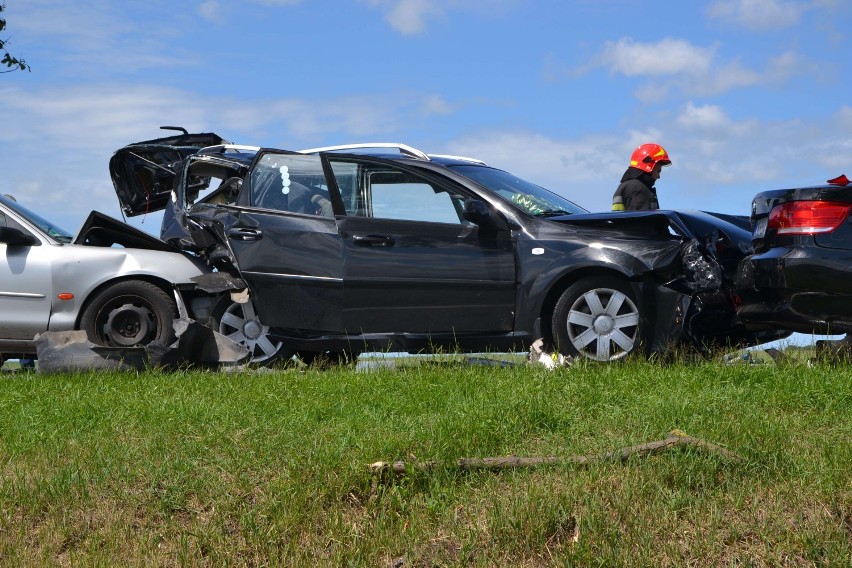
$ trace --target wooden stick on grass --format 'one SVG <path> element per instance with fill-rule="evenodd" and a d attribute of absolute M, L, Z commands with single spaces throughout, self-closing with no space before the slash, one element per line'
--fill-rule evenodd
<path fill-rule="evenodd" d="M 674 448 L 683 447 L 692 447 L 717 453 L 734 462 L 744 461 L 739 455 L 716 444 L 697 438 L 692 437 L 679 430 L 674 430 L 664 439 L 636 445 L 611 452 L 598 454 L 561 457 L 550 456 L 538 457 L 524 457 L 514 456 L 475 458 L 460 458 L 457 462 L 457 467 L 464 470 L 484 469 L 494 471 L 510 469 L 535 467 L 547 465 L 583 465 L 611 461 L 623 462 L 635 455 L 644 457 Z M 430 470 L 437 466 L 436 462 L 408 463 L 401 461 L 390 462 L 380 461 L 368 465 L 373 475 L 380 476 L 388 474 L 403 475 L 412 468 L 418 470 Z"/>

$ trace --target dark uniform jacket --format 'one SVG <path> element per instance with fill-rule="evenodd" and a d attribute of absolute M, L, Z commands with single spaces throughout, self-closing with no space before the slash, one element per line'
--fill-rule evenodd
<path fill-rule="evenodd" d="M 633 167 L 628 167 L 623 176 L 620 184 L 614 194 L 612 211 L 633 210 L 646 210 L 659 209 L 659 204 L 653 179 L 650 174 Z"/>

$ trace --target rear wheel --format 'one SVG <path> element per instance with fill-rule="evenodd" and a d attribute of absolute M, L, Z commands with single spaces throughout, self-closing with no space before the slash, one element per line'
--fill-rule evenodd
<path fill-rule="evenodd" d="M 580 356 L 597 361 L 613 361 L 624 357 L 638 348 L 641 336 L 641 322 L 640 313 L 631 290 L 625 282 L 611 277 L 594 277 L 580 280 L 565 290 L 555 307 L 552 322 L 552 332 L 560 352 L 565 355 Z"/>
<path fill-rule="evenodd" d="M 230 296 L 224 296 L 217 304 L 213 311 L 214 327 L 218 332 L 235 342 L 246 347 L 250 355 L 250 365 L 269 366 L 276 362 L 288 359 L 293 356 L 294 351 L 286 347 L 285 343 L 270 336 L 269 327 L 261 324 L 251 302 L 239 303 L 231 300 Z"/>
<path fill-rule="evenodd" d="M 134 347 L 152 344 L 161 345 L 169 345 L 174 341 L 175 335 L 172 323 L 178 314 L 175 302 L 167 293 L 157 286 L 146 281 L 130 280 L 116 283 L 106 287 L 95 295 L 85 309 L 81 319 L 81 328 L 86 331 L 89 340 L 96 344 L 109 347 Z"/>

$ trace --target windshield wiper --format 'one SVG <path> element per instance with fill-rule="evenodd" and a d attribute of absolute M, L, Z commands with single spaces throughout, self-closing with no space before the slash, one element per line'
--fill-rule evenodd
<path fill-rule="evenodd" d="M 564 215 L 568 215 L 572 214 L 572 212 L 560 209 L 552 209 L 550 210 L 545 210 L 534 213 L 533 215 L 537 217 L 548 217 Z"/>

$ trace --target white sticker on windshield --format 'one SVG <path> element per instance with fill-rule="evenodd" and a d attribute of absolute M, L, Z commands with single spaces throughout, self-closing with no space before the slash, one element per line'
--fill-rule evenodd
<path fill-rule="evenodd" d="M 282 194 L 289 194 L 290 188 L 290 183 L 289 171 L 288 167 L 285 165 L 278 168 L 281 175 L 282 183 Z"/>

